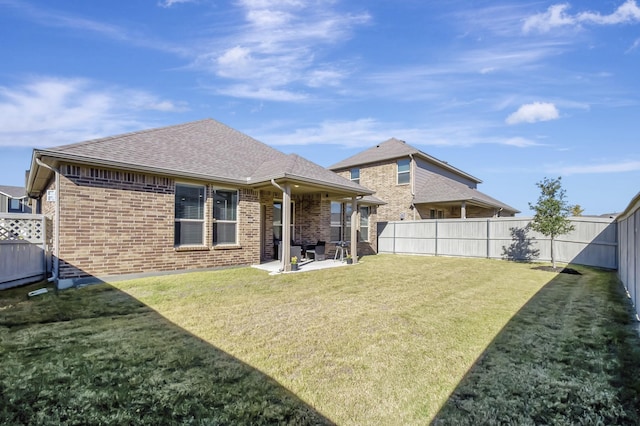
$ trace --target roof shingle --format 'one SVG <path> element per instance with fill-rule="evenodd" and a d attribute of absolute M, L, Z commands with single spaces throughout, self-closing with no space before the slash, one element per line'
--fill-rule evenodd
<path fill-rule="evenodd" d="M 24 187 L 1 185 L 0 186 L 0 193 L 4 194 L 9 197 L 12 198 L 26 198 L 26 191 Z"/>
<path fill-rule="evenodd" d="M 463 201 L 474 202 L 487 205 L 498 208 L 501 208 L 508 212 L 519 213 L 518 210 L 482 192 L 472 188 L 460 182 L 448 178 L 432 172 L 422 172 L 430 174 L 415 191 L 414 204 L 431 203 L 458 202 Z"/>
<path fill-rule="evenodd" d="M 79 161 L 83 160 L 125 168 L 146 169 L 186 176 L 201 176 L 211 180 L 215 180 L 246 183 L 250 185 L 267 181 L 273 178 L 281 178 L 293 176 L 343 188 L 362 194 L 371 194 L 371 191 L 297 155 L 288 155 L 252 138 L 213 119 L 207 119 L 178 125 L 135 132 L 56 147 L 40 151 L 43 156 L 71 158 Z"/>

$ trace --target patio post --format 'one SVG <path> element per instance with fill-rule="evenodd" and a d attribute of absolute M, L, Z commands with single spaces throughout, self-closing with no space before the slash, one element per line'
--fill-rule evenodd
<path fill-rule="evenodd" d="M 282 270 L 286 272 L 291 271 L 291 260 L 290 256 L 291 238 L 291 229 L 290 225 L 291 221 L 291 192 L 289 183 L 282 184 L 283 192 L 282 215 L 282 239 L 281 243 L 282 253 L 281 259 L 282 263 Z"/>
<path fill-rule="evenodd" d="M 466 219 L 466 201 L 462 201 L 461 206 L 461 219 Z"/>
<path fill-rule="evenodd" d="M 352 205 L 351 220 L 351 233 L 350 237 L 351 243 L 351 254 L 353 261 L 353 263 L 357 263 L 358 259 L 357 249 L 358 241 L 358 234 L 357 232 L 360 224 L 358 220 L 358 208 L 357 201 L 356 197 L 352 197 L 351 201 Z"/>

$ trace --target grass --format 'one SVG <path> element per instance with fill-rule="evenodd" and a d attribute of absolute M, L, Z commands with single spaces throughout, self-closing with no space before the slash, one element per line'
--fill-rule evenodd
<path fill-rule="evenodd" d="M 490 260 L 380 255 L 366 258 L 353 267 L 275 276 L 249 268 L 131 280 L 25 299 L 26 290 L 1 293 L 0 321 L 1 345 L 0 390 L 3 396 L 0 423 L 198 424 L 314 424 L 332 422 L 348 425 L 385 424 L 435 424 L 639 423 L 636 407 L 640 405 L 640 340 L 635 334 L 627 303 L 612 272 L 574 266 L 584 275 L 556 274 L 533 269 L 532 265 Z"/>

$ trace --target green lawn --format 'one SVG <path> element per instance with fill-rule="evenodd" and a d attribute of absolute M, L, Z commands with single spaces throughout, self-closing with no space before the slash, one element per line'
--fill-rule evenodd
<path fill-rule="evenodd" d="M 639 424 L 636 407 L 640 406 L 640 341 L 634 331 L 628 303 L 613 272 L 576 267 L 583 275 L 557 274 L 534 269 L 532 265 L 493 260 L 381 255 L 364 258 L 360 264 L 343 268 L 275 276 L 249 268 L 141 279 L 48 294 L 27 300 L 25 294 L 34 287 L 0 292 L 0 394 L 0 423 L 16 424 L 164 424 L 317 424 L 333 422 L 348 425 L 463 424 L 538 424 L 542 423 L 589 424 Z"/>

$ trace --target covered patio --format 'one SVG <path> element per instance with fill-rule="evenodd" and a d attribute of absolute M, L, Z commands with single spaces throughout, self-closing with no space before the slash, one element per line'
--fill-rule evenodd
<path fill-rule="evenodd" d="M 291 272 L 291 257 L 296 257 L 302 271 L 340 265 L 332 260 L 335 252 L 344 249 L 351 255 L 355 263 L 358 256 L 358 243 L 361 239 L 361 224 L 368 221 L 368 211 L 361 210 L 372 204 L 372 191 L 339 176 L 295 154 L 290 154 L 285 165 L 280 162 L 272 164 L 267 162 L 259 172 L 262 176 L 262 182 L 253 187 L 260 190 L 261 218 L 261 265 L 255 266 L 272 271 Z M 324 244 L 326 248 L 326 260 L 302 263 L 304 251 L 313 250 L 318 244 Z M 365 218 L 361 216 L 363 212 L 367 214 Z M 273 166 L 273 172 L 267 169 Z M 348 242 L 345 247 L 343 241 Z"/>

